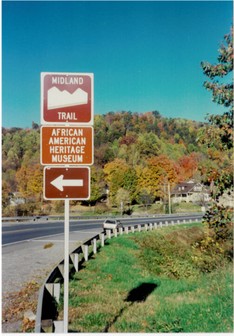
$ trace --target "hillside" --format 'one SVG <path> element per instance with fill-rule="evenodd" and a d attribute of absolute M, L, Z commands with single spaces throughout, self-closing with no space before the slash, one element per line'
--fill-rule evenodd
<path fill-rule="evenodd" d="M 229 165 L 229 158 L 225 156 L 216 148 L 207 148 L 198 143 L 199 132 L 204 125 L 202 123 L 190 120 L 166 118 L 160 115 L 159 111 L 147 112 L 142 114 L 123 111 L 121 112 L 110 112 L 104 115 L 96 115 L 94 119 L 94 165 L 92 166 L 91 197 L 90 203 L 95 204 L 106 195 L 106 188 L 108 188 L 109 205 L 117 205 L 120 201 L 128 204 L 141 203 L 145 196 L 152 202 L 165 196 L 163 189 L 166 184 L 174 185 L 179 181 L 187 180 L 192 178 L 205 183 L 209 185 L 215 172 Z M 13 128 L 9 129 L 3 128 L 2 133 L 3 143 L 2 147 L 3 209 L 4 215 L 12 215 L 16 213 L 16 209 L 20 208 L 19 214 L 31 214 L 45 211 L 50 212 L 51 202 L 44 202 L 42 198 L 42 184 L 43 168 L 40 164 L 40 127 L 33 122 L 31 129 Z M 10 200 L 17 192 L 20 197 L 25 199 L 24 203 L 15 207 L 10 206 Z"/>

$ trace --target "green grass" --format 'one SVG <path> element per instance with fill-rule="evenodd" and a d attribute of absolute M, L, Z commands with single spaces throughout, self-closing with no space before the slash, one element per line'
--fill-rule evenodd
<path fill-rule="evenodd" d="M 222 266 L 209 273 L 202 273 L 193 260 L 193 251 L 192 246 L 195 240 L 202 236 L 203 230 L 200 224 L 169 227 L 149 232 L 144 232 L 120 236 L 116 238 L 112 238 L 99 253 L 86 263 L 84 268 L 75 274 L 70 284 L 69 317 L 69 330 L 80 332 L 183 332 L 233 332 L 232 318 L 233 314 L 232 287 L 233 282 L 232 275 L 232 266 L 224 260 Z M 142 296 L 142 291 L 145 291 L 145 296 Z"/>

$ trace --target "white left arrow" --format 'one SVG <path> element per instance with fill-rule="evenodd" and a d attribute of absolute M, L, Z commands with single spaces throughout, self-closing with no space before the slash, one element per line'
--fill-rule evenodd
<path fill-rule="evenodd" d="M 52 181 L 50 183 L 59 190 L 62 191 L 63 191 L 63 188 L 66 187 L 70 186 L 71 187 L 83 186 L 83 180 L 81 179 L 64 179 L 64 175 L 60 175 L 60 176 L 56 178 Z"/>

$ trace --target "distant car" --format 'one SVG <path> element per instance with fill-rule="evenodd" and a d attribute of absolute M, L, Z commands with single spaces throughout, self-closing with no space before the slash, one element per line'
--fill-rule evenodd
<path fill-rule="evenodd" d="M 104 230 L 107 229 L 115 229 L 123 227 L 122 223 L 118 220 L 112 219 L 106 219 L 103 224 L 103 228 Z"/>
<path fill-rule="evenodd" d="M 46 215 L 37 215 L 33 217 L 33 221 L 40 220 L 48 220 L 48 216 Z"/>

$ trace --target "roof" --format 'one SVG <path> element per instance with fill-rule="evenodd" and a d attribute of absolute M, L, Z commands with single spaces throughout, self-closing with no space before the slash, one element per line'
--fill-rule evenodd
<path fill-rule="evenodd" d="M 187 181 L 189 182 L 184 182 L 178 183 L 174 189 L 172 190 L 171 194 L 179 194 L 196 193 L 200 193 L 198 192 L 204 191 L 204 186 L 200 183 L 196 183 L 192 181 Z M 207 191 L 206 189 L 205 191 Z"/>

